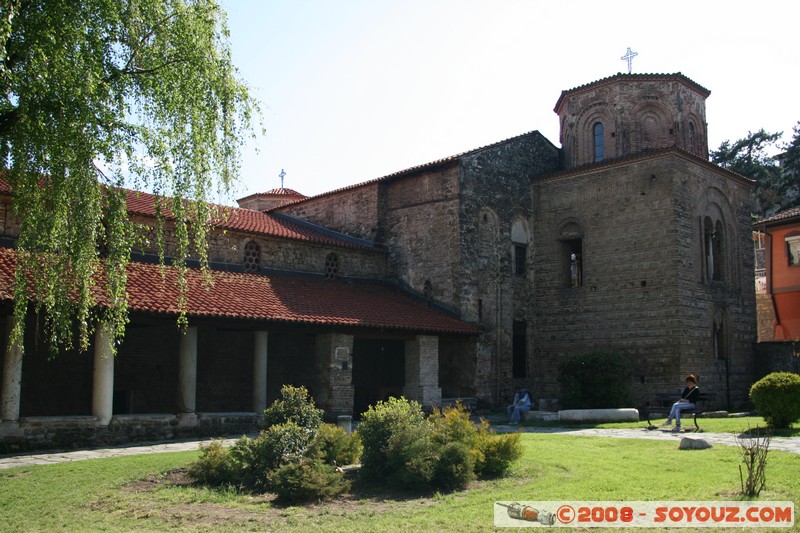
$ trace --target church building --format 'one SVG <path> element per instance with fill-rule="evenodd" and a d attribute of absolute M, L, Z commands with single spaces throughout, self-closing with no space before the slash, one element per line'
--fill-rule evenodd
<path fill-rule="evenodd" d="M 285 188 L 243 197 L 208 243 L 213 285 L 207 287 L 197 269 L 189 270 L 188 330 L 178 330 L 175 273 L 169 266 L 163 276 L 153 247 L 136 250 L 129 272 L 131 323 L 116 357 L 109 357 L 109 338 L 100 324 L 91 353 L 64 353 L 51 361 L 36 339 L 36 317 L 32 315 L 22 351 L 3 344 L 1 443 L 101 442 L 248 431 L 256 426 L 262 409 L 277 396 L 282 384 L 306 385 L 327 416 L 358 415 L 374 402 L 399 394 L 433 407 L 444 399 L 469 397 L 488 408 L 506 404 L 516 384 L 529 387 L 535 400 L 558 398 L 557 364 L 570 356 L 598 350 L 620 352 L 631 364 L 635 407 L 646 404 L 658 392 L 673 392 L 691 372 L 722 408 L 744 405 L 754 372 L 755 304 L 750 206 L 751 180 L 709 163 L 705 102 L 711 92 L 678 72 L 674 74 L 619 74 L 562 92 L 554 107 L 561 123 L 559 147 L 536 131 L 313 197 Z M 8 206 L 13 193 L 0 180 L 0 313 L 9 315 L 16 226 Z M 154 228 L 153 196 L 129 190 L 128 210 L 133 220 Z"/>

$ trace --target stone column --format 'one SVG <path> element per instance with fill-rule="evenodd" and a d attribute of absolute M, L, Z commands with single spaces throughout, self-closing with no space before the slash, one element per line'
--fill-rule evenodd
<path fill-rule="evenodd" d="M 354 387 L 352 381 L 352 360 L 353 336 L 341 334 L 322 334 L 316 336 L 315 370 L 318 377 L 317 384 L 314 394 L 316 404 L 325 410 L 328 417 L 340 415 L 352 415 L 354 407 Z"/>
<path fill-rule="evenodd" d="M 262 416 L 267 404 L 267 375 L 268 345 L 268 331 L 256 331 L 254 342 L 253 377 L 253 400 L 252 407 L 258 417 Z"/>
<path fill-rule="evenodd" d="M 441 391 L 438 374 L 439 365 L 438 356 L 438 336 L 429 336 L 421 335 L 405 342 L 405 385 L 402 392 L 406 398 L 419 402 L 425 406 L 441 406 Z"/>
<path fill-rule="evenodd" d="M 94 349 L 93 383 L 92 406 L 92 413 L 97 419 L 97 424 L 101 426 L 109 426 L 113 413 L 114 366 L 113 335 L 110 325 L 106 323 L 100 323 L 96 329 Z"/>
<path fill-rule="evenodd" d="M 18 422 L 19 418 L 21 391 L 22 363 L 24 350 L 21 342 L 18 344 L 12 344 L 9 339 L 6 348 L 3 369 L 2 394 L 2 411 L 0 414 L 3 422 Z M 6 338 L 10 339 L 11 334 L 14 324 L 14 317 L 9 315 L 6 319 Z"/>
<path fill-rule="evenodd" d="M 197 327 L 188 327 L 180 337 L 178 381 L 178 407 L 179 427 L 195 427 L 198 422 L 196 411 L 196 389 L 197 367 Z"/>

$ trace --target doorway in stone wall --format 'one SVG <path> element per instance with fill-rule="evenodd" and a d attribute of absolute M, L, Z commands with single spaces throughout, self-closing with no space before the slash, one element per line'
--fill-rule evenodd
<path fill-rule="evenodd" d="M 384 339 L 365 339 L 355 338 L 353 346 L 353 364 L 352 375 L 354 390 L 354 414 L 357 419 L 369 406 L 393 396 L 398 397 L 402 395 L 405 378 L 405 344 L 404 340 Z"/>

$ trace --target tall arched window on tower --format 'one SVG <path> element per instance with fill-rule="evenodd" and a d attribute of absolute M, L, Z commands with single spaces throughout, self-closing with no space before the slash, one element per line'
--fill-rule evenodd
<path fill-rule="evenodd" d="M 695 127 L 693 122 L 689 122 L 688 127 L 688 147 L 691 152 L 695 152 L 697 151 Z"/>
<path fill-rule="evenodd" d="M 706 217 L 704 224 L 704 244 L 706 277 L 706 281 L 723 281 L 723 229 L 721 221 L 713 222 L 710 217 Z"/>
<path fill-rule="evenodd" d="M 602 162 L 604 159 L 604 128 L 602 123 L 598 122 L 593 125 L 594 151 L 594 162 Z"/>

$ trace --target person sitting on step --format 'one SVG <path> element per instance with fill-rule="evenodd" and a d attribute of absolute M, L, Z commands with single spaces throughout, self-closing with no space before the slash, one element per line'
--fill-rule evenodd
<path fill-rule="evenodd" d="M 521 386 L 515 386 L 515 395 L 512 404 L 507 407 L 508 416 L 509 416 L 511 424 L 519 424 L 521 420 L 521 413 L 529 411 L 531 408 L 531 401 L 529 392 Z"/>

